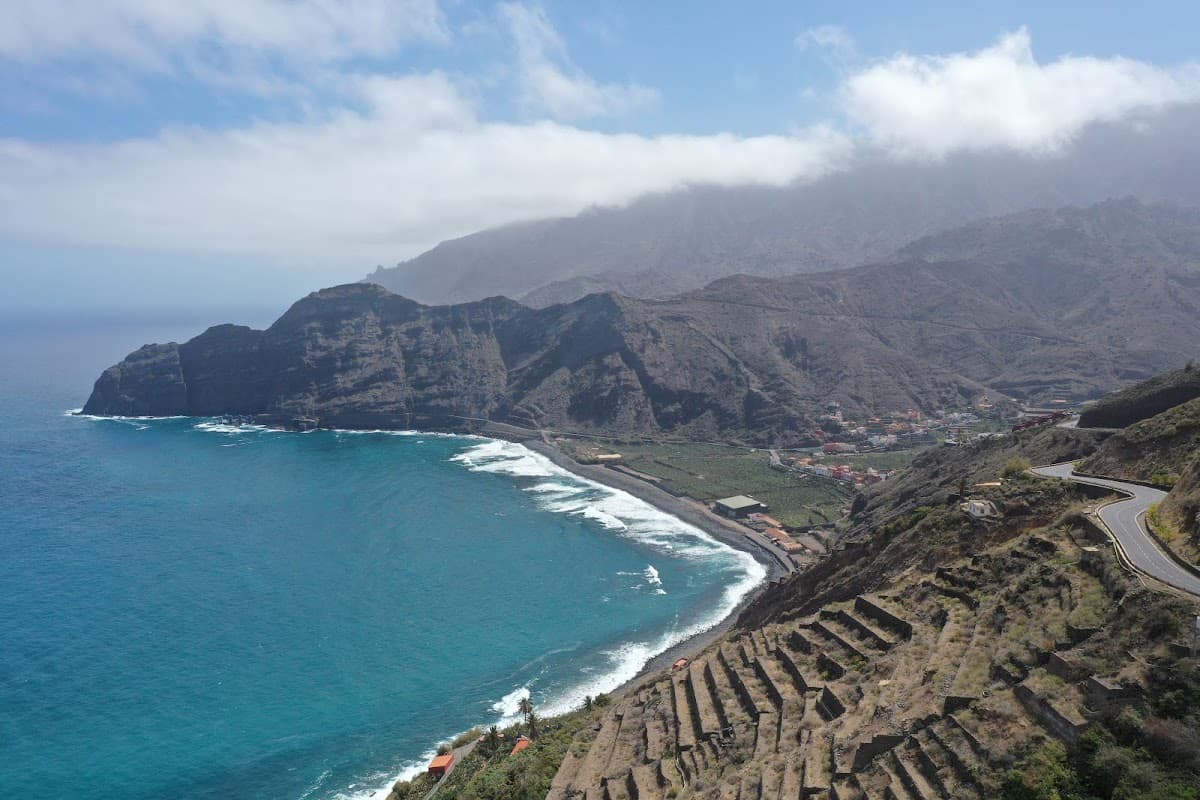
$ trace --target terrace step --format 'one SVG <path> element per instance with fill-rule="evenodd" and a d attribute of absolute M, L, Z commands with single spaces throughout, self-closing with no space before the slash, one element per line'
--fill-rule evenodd
<path fill-rule="evenodd" d="M 641 714 L 636 712 L 636 707 L 627 710 L 625 714 L 618 716 L 620 722 L 609 759 L 605 766 L 605 774 L 612 776 L 620 774 L 628 769 L 628 765 L 639 761 L 637 750 L 642 738 Z"/>
<path fill-rule="evenodd" d="M 618 777 L 602 778 L 601 782 L 604 788 L 605 800 L 633 800 L 629 787 L 628 773 Z"/>
<path fill-rule="evenodd" d="M 898 750 L 893 750 L 890 754 L 893 762 L 894 772 L 899 778 L 901 783 L 911 796 L 917 800 L 935 800 L 940 796 L 935 789 L 931 787 L 918 768 L 905 756 L 900 754 Z"/>
<path fill-rule="evenodd" d="M 852 658 L 859 658 L 865 661 L 869 660 L 867 653 L 851 642 L 851 636 L 837 623 L 831 620 L 823 620 L 819 619 L 811 622 L 808 628 L 816 635 L 840 648 L 845 654 Z"/>
<path fill-rule="evenodd" d="M 665 759 L 658 762 L 654 767 L 657 771 L 657 781 L 659 786 L 663 787 L 663 794 L 678 793 L 680 786 L 680 777 L 677 762 L 673 759 Z"/>
<path fill-rule="evenodd" d="M 888 765 L 881 765 L 880 769 L 887 777 L 888 783 L 884 791 L 884 796 L 886 800 L 914 800 L 914 795 L 905 787 L 903 782 L 892 766 Z"/>
<path fill-rule="evenodd" d="M 778 737 L 778 715 L 773 712 L 766 712 L 759 716 L 757 726 L 755 730 L 755 738 L 754 759 L 762 760 L 775 751 Z"/>
<path fill-rule="evenodd" d="M 665 749 L 664 744 L 667 740 L 667 734 L 665 721 L 657 716 L 645 720 L 643 727 L 643 747 L 644 759 L 647 763 L 658 761 L 664 757 Z"/>
<path fill-rule="evenodd" d="M 696 713 L 696 717 L 698 721 L 698 737 L 718 736 L 722 727 L 721 721 L 713 706 L 713 701 L 711 688 L 705 675 L 706 664 L 693 661 L 689 666 L 687 683 L 689 691 L 689 700 Z"/>
<path fill-rule="evenodd" d="M 785 636 L 785 642 L 788 647 L 795 652 L 809 654 L 816 652 L 817 648 L 813 644 L 799 629 L 793 629 Z"/>
<path fill-rule="evenodd" d="M 759 716 L 771 708 L 759 688 L 747 680 L 747 675 L 736 668 L 740 661 L 736 655 L 730 655 L 723 644 L 717 650 L 718 660 L 723 667 L 730 684 L 743 706 L 752 723 L 756 721 Z"/>
<path fill-rule="evenodd" d="M 580 767 L 580 773 L 586 775 L 604 775 L 614 748 L 619 731 L 622 715 L 615 712 L 609 712 L 602 720 L 600 730 L 588 750 Z"/>
<path fill-rule="evenodd" d="M 948 728 L 957 731 L 968 745 L 979 761 L 983 764 L 991 764 L 991 760 L 990 755 L 978 738 L 958 717 L 953 714 L 949 714 L 944 718 L 948 724 Z"/>
<path fill-rule="evenodd" d="M 965 768 L 959 757 L 947 743 L 943 733 L 939 732 L 939 727 L 944 729 L 945 723 L 941 721 L 924 729 L 919 735 L 925 738 L 923 747 L 939 766 L 939 771 L 943 784 L 949 791 L 949 796 L 956 798 L 976 798 L 980 796 L 975 777 L 972 771 Z"/>
<path fill-rule="evenodd" d="M 761 800 L 762 796 L 762 777 L 757 777 L 753 778 L 749 777 L 744 777 L 740 783 L 738 796 L 740 800 Z"/>
<path fill-rule="evenodd" d="M 801 800 L 801 796 L 803 780 L 803 758 L 798 759 L 790 759 L 786 762 L 780 786 L 779 796 L 781 800 Z"/>
<path fill-rule="evenodd" d="M 676 744 L 679 751 L 690 750 L 695 747 L 697 739 L 693 717 L 693 712 L 688 694 L 686 683 L 683 679 L 672 679 L 672 693 L 676 731 Z"/>
<path fill-rule="evenodd" d="M 630 793 L 632 800 L 658 800 L 662 797 L 662 793 L 657 772 L 654 767 L 647 765 L 639 765 L 632 768 L 630 772 Z"/>
<path fill-rule="evenodd" d="M 729 671 L 722 665 L 719 649 L 717 657 L 708 659 L 706 675 L 712 688 L 712 698 L 715 709 L 726 726 L 735 726 L 741 724 L 748 724 L 752 721 L 742 704 L 729 675 Z"/>
<path fill-rule="evenodd" d="M 964 590 L 947 586 L 937 582 L 928 580 L 922 580 L 921 585 L 944 596 L 957 600 L 973 611 L 978 609 L 980 604 L 978 599 Z"/>
<path fill-rule="evenodd" d="M 928 747 L 918 731 L 917 735 L 909 737 L 905 745 L 905 749 L 927 784 L 936 792 L 937 796 L 948 800 L 951 796 L 942 772 L 950 772 L 945 766 L 945 756 L 939 751 L 932 752 L 933 746 Z"/>
<path fill-rule="evenodd" d="M 789 675 L 797 693 L 802 694 L 813 688 L 818 688 L 825 683 L 810 672 L 807 675 L 800 661 L 787 649 L 780 647 L 776 650 L 775 655 L 777 660 L 782 666 L 785 672 Z"/>
<path fill-rule="evenodd" d="M 961 566 L 955 569 L 944 567 L 938 567 L 935 571 L 936 577 L 944 582 L 961 589 L 972 590 L 978 587 L 980 580 L 986 575 L 980 570 L 965 566 Z M 1016 549 L 1012 552 L 1016 555 Z"/>
<path fill-rule="evenodd" d="M 846 610 L 838 610 L 836 619 L 845 627 L 852 632 L 858 635 L 860 640 L 880 650 L 887 651 L 897 645 L 897 640 L 854 611 Z"/>
<path fill-rule="evenodd" d="M 809 797 L 818 793 L 829 790 L 831 783 L 831 760 L 830 743 L 823 734 L 810 734 L 805 749 L 803 787 L 805 796 Z"/>
<path fill-rule="evenodd" d="M 936 740 L 946 754 L 948 763 L 953 771 L 960 788 L 966 787 L 978 794 L 977 774 L 984 769 L 984 765 L 959 729 L 947 720 L 928 729 L 928 735 Z"/>
<path fill-rule="evenodd" d="M 768 698 L 775 704 L 776 708 L 781 708 L 786 700 L 796 695 L 796 687 L 790 677 L 783 674 L 778 662 L 771 658 L 765 657 L 756 659 L 753 666 L 759 679 L 764 687 Z"/>
<path fill-rule="evenodd" d="M 914 627 L 910 621 L 886 607 L 878 598 L 867 595 L 859 595 L 854 602 L 854 609 L 863 617 L 871 620 L 882 629 L 890 631 L 900 638 L 906 640 L 912 638 Z"/>

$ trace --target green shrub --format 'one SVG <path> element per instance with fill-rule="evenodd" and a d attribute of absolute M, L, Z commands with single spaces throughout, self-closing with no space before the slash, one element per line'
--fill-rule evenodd
<path fill-rule="evenodd" d="M 1032 465 L 1028 458 L 1020 457 L 1013 457 L 1006 463 L 1001 472 L 1001 477 L 1006 478 L 1013 478 L 1021 475 L 1030 469 Z"/>

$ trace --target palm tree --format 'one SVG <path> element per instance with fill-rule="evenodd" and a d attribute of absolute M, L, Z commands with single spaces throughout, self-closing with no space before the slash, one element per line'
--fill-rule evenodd
<path fill-rule="evenodd" d="M 520 700 L 518 709 L 528 723 L 529 718 L 533 713 L 533 706 L 529 697 L 525 696 Z"/>
<path fill-rule="evenodd" d="M 500 735 L 497 725 L 492 725 L 488 730 L 486 736 L 486 742 L 489 752 L 490 753 L 494 753 L 499 749 Z"/>
<path fill-rule="evenodd" d="M 528 714 L 527 721 L 530 740 L 536 740 L 538 733 L 537 726 L 541 719 L 531 709 Z"/>
<path fill-rule="evenodd" d="M 594 705 L 593 697 L 590 695 L 586 695 L 583 701 L 583 706 L 585 711 L 590 711 L 593 709 Z"/>

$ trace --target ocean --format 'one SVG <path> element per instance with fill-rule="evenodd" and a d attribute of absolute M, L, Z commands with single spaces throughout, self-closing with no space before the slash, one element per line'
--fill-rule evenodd
<path fill-rule="evenodd" d="M 630 496 L 574 477 L 518 444 L 414 432 L 283 432 L 207 419 L 99 419 L 76 416 L 100 371 L 146 341 L 183 340 L 204 328 L 198 318 L 133 316 L 0 319 L 0 797 L 261 798 L 293 800 L 382 797 L 396 777 L 420 769 L 436 744 L 474 725 L 511 718 L 526 693 L 542 715 L 567 710 L 633 676 L 651 656 L 722 618 L 765 574 L 753 559 Z"/>

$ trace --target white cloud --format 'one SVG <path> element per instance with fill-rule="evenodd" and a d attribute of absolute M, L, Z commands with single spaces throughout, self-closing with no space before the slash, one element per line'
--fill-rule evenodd
<path fill-rule="evenodd" d="M 841 90 L 845 110 L 873 141 L 902 157 L 941 157 L 953 151 L 1005 148 L 1046 155 L 1059 150 L 1091 123 L 1123 119 L 1132 113 L 1200 99 L 1200 72 L 1195 65 L 1166 69 L 1130 59 L 1065 56 L 1044 65 L 1035 61 L 1028 32 L 1023 29 L 1001 37 L 995 45 L 976 52 L 942 56 L 896 55 L 849 76 Z"/>
<path fill-rule="evenodd" d="M 808 28 L 796 36 L 794 43 L 797 48 L 802 51 L 818 51 L 840 64 L 855 58 L 857 52 L 857 45 L 852 35 L 842 26 L 827 24 Z"/>
<path fill-rule="evenodd" d="M 558 119 L 570 120 L 612 115 L 621 115 L 656 104 L 659 98 L 657 90 L 636 84 L 601 84 L 582 72 L 572 63 L 565 44 L 541 8 L 520 3 L 504 3 L 498 9 L 513 40 L 516 52 L 522 104 L 526 111 L 536 114 L 547 114 Z"/>
<path fill-rule="evenodd" d="M 289 58 L 326 60 L 301 83 L 275 79 L 271 72 L 190 74 L 203 81 L 262 79 L 255 92 L 307 90 L 302 118 L 286 122 L 258 122 L 225 129 L 169 129 L 153 136 L 95 144 L 0 139 L 0 240 L 245 256 L 299 266 L 367 267 L 416 254 L 439 241 L 512 221 L 575 213 L 591 205 L 625 203 L 642 194 L 695 183 L 780 185 L 842 169 L 854 159 L 855 141 L 827 125 L 779 136 L 645 135 L 597 132 L 550 119 L 508 124 L 484 119 L 463 89 L 473 78 L 434 72 L 408 75 L 344 74 L 339 54 L 381 52 L 413 37 L 436 38 L 442 26 L 434 3 L 411 0 L 408 8 L 431 10 L 388 31 L 374 29 L 372 14 L 392 15 L 402 2 L 296 0 L 299 18 L 267 32 L 238 16 L 237 7 L 274 8 L 277 0 L 195 0 L 191 5 L 113 0 L 107 5 L 126 27 L 83 10 L 57 35 L 33 19 L 42 4 L 67 14 L 67 0 L 11 1 L 17 12 L 0 23 L 0 57 L 38 59 L 104 52 L 130 63 L 181 62 L 179 53 L 200 52 L 206 37 Z M 930 158 L 965 149 L 1007 148 L 1039 153 L 1054 152 L 1088 124 L 1200 97 L 1200 76 L 1195 67 L 1165 69 L 1126 59 L 1067 57 L 1040 66 L 1022 30 L 977 53 L 936 56 L 897 55 L 846 75 L 838 94 L 846 117 L 873 143 L 901 157 Z M 525 110 L 563 120 L 626 112 L 657 99 L 653 89 L 598 83 L 573 65 L 564 42 L 539 8 L 509 4 L 499 12 L 514 43 Z M 838 31 L 813 29 L 812 46 L 838 47 Z M 332 14 L 341 21 L 328 29 L 317 23 Z M 90 19 L 99 29 L 82 33 Z"/>
<path fill-rule="evenodd" d="M 754 183 L 781 184 L 826 173 L 850 156 L 850 142 L 826 128 L 789 136 L 645 136 L 593 132 L 549 121 L 525 124 L 484 123 L 446 75 L 353 78 L 346 81 L 361 107 L 339 106 L 314 119 L 294 123 L 258 124 L 228 131 L 171 130 L 154 137 L 101 145 L 38 144 L 0 139 L 0 237 L 66 244 L 242 254 L 285 261 L 300 266 L 386 263 L 415 254 L 441 240 L 510 221 L 573 213 L 595 204 L 621 204 L 643 193 L 703 182 L 731 185 Z"/>
<path fill-rule="evenodd" d="M 314 62 L 335 61 L 357 56 L 384 57 L 413 40 L 444 41 L 448 34 L 437 0 L 105 0 L 6 0 L 0 24 L 0 58 L 33 63 L 75 58 L 104 57 L 147 69 L 167 70 L 180 58 L 193 58 L 216 49 Z"/>

